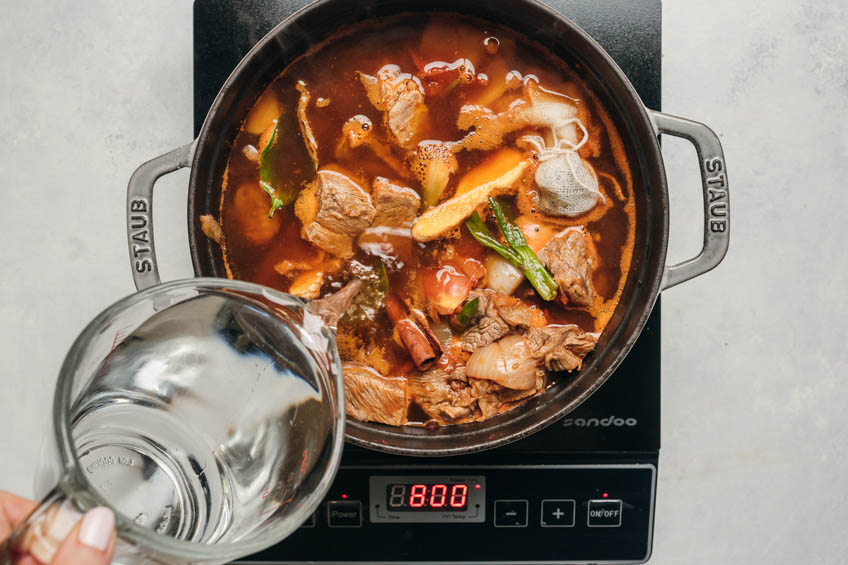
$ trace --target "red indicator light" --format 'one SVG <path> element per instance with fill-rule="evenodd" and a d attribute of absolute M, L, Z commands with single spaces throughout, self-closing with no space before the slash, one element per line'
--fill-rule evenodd
<path fill-rule="evenodd" d="M 342 494 L 341 497 L 342 499 L 346 499 L 348 498 L 347 494 Z"/>
<path fill-rule="evenodd" d="M 482 487 L 478 484 L 476 484 L 474 488 L 476 489 L 474 490 L 480 490 L 481 488 Z"/>
<path fill-rule="evenodd" d="M 602 497 L 605 499 L 609 497 L 608 492 L 607 494 L 606 492 L 602 494 Z"/>

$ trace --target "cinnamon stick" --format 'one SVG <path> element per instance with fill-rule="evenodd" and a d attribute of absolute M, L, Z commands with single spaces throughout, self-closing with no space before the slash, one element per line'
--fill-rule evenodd
<path fill-rule="evenodd" d="M 387 312 L 401 340 L 407 349 L 414 363 L 419 370 L 427 370 L 433 365 L 438 357 L 438 343 L 432 344 L 427 331 L 420 326 L 418 322 L 411 318 L 402 302 L 395 295 L 389 294 L 386 303 Z"/>

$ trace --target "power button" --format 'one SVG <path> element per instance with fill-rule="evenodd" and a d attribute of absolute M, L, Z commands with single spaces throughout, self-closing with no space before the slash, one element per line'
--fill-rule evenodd
<path fill-rule="evenodd" d="M 362 509 L 360 501 L 335 500 L 337 501 L 327 501 L 327 518 L 329 527 L 342 527 L 355 528 L 362 527 Z"/>
<path fill-rule="evenodd" d="M 590 500 L 588 504 L 588 510 L 587 523 L 589 527 L 617 527 L 621 526 L 622 520 L 622 500 L 603 499 L 601 500 Z"/>

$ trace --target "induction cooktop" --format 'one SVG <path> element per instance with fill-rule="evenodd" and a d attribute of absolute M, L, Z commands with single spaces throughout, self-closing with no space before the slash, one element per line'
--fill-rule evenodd
<path fill-rule="evenodd" d="M 326 498 L 314 515 L 285 541 L 240 563 L 642 563 L 651 556 L 660 432 L 660 301 L 629 355 L 604 386 L 576 410 L 549 427 L 523 440 L 486 452 L 446 458 L 414 458 L 391 455 L 346 445 L 339 472 Z M 310 3 L 306 0 L 197 0 L 194 9 L 194 77 L 195 127 L 197 132 L 218 90 L 237 63 L 260 38 L 294 11 Z M 547 4 L 577 22 L 605 48 L 624 71 L 648 107 L 660 110 L 661 0 L 546 0 Z"/>

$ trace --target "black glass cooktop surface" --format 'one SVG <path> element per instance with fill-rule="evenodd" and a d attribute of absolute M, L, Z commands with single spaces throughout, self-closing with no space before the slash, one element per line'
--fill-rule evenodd
<path fill-rule="evenodd" d="M 307 524 L 279 545 L 245 561 L 256 563 L 287 563 L 291 562 L 426 563 L 467 562 L 484 563 L 630 563 L 643 562 L 650 555 L 658 453 L 660 445 L 660 301 L 627 358 L 602 388 L 575 411 L 535 435 L 491 451 L 458 457 L 418 459 L 389 455 L 346 445 L 340 472 L 326 500 Z M 291 13 L 310 3 L 305 0 L 196 0 L 194 12 L 194 78 L 195 126 L 198 131 L 218 90 L 237 63 L 258 40 Z M 659 0 L 548 0 L 544 2 L 578 23 L 610 53 L 631 81 L 647 107 L 660 110 L 661 30 L 661 4 Z M 439 501 L 443 486 L 446 490 L 445 504 L 459 501 L 464 488 L 469 497 L 451 512 L 440 512 L 428 504 Z M 392 494 L 407 493 L 402 511 L 392 506 Z M 424 499 L 420 509 L 408 505 Z"/>

